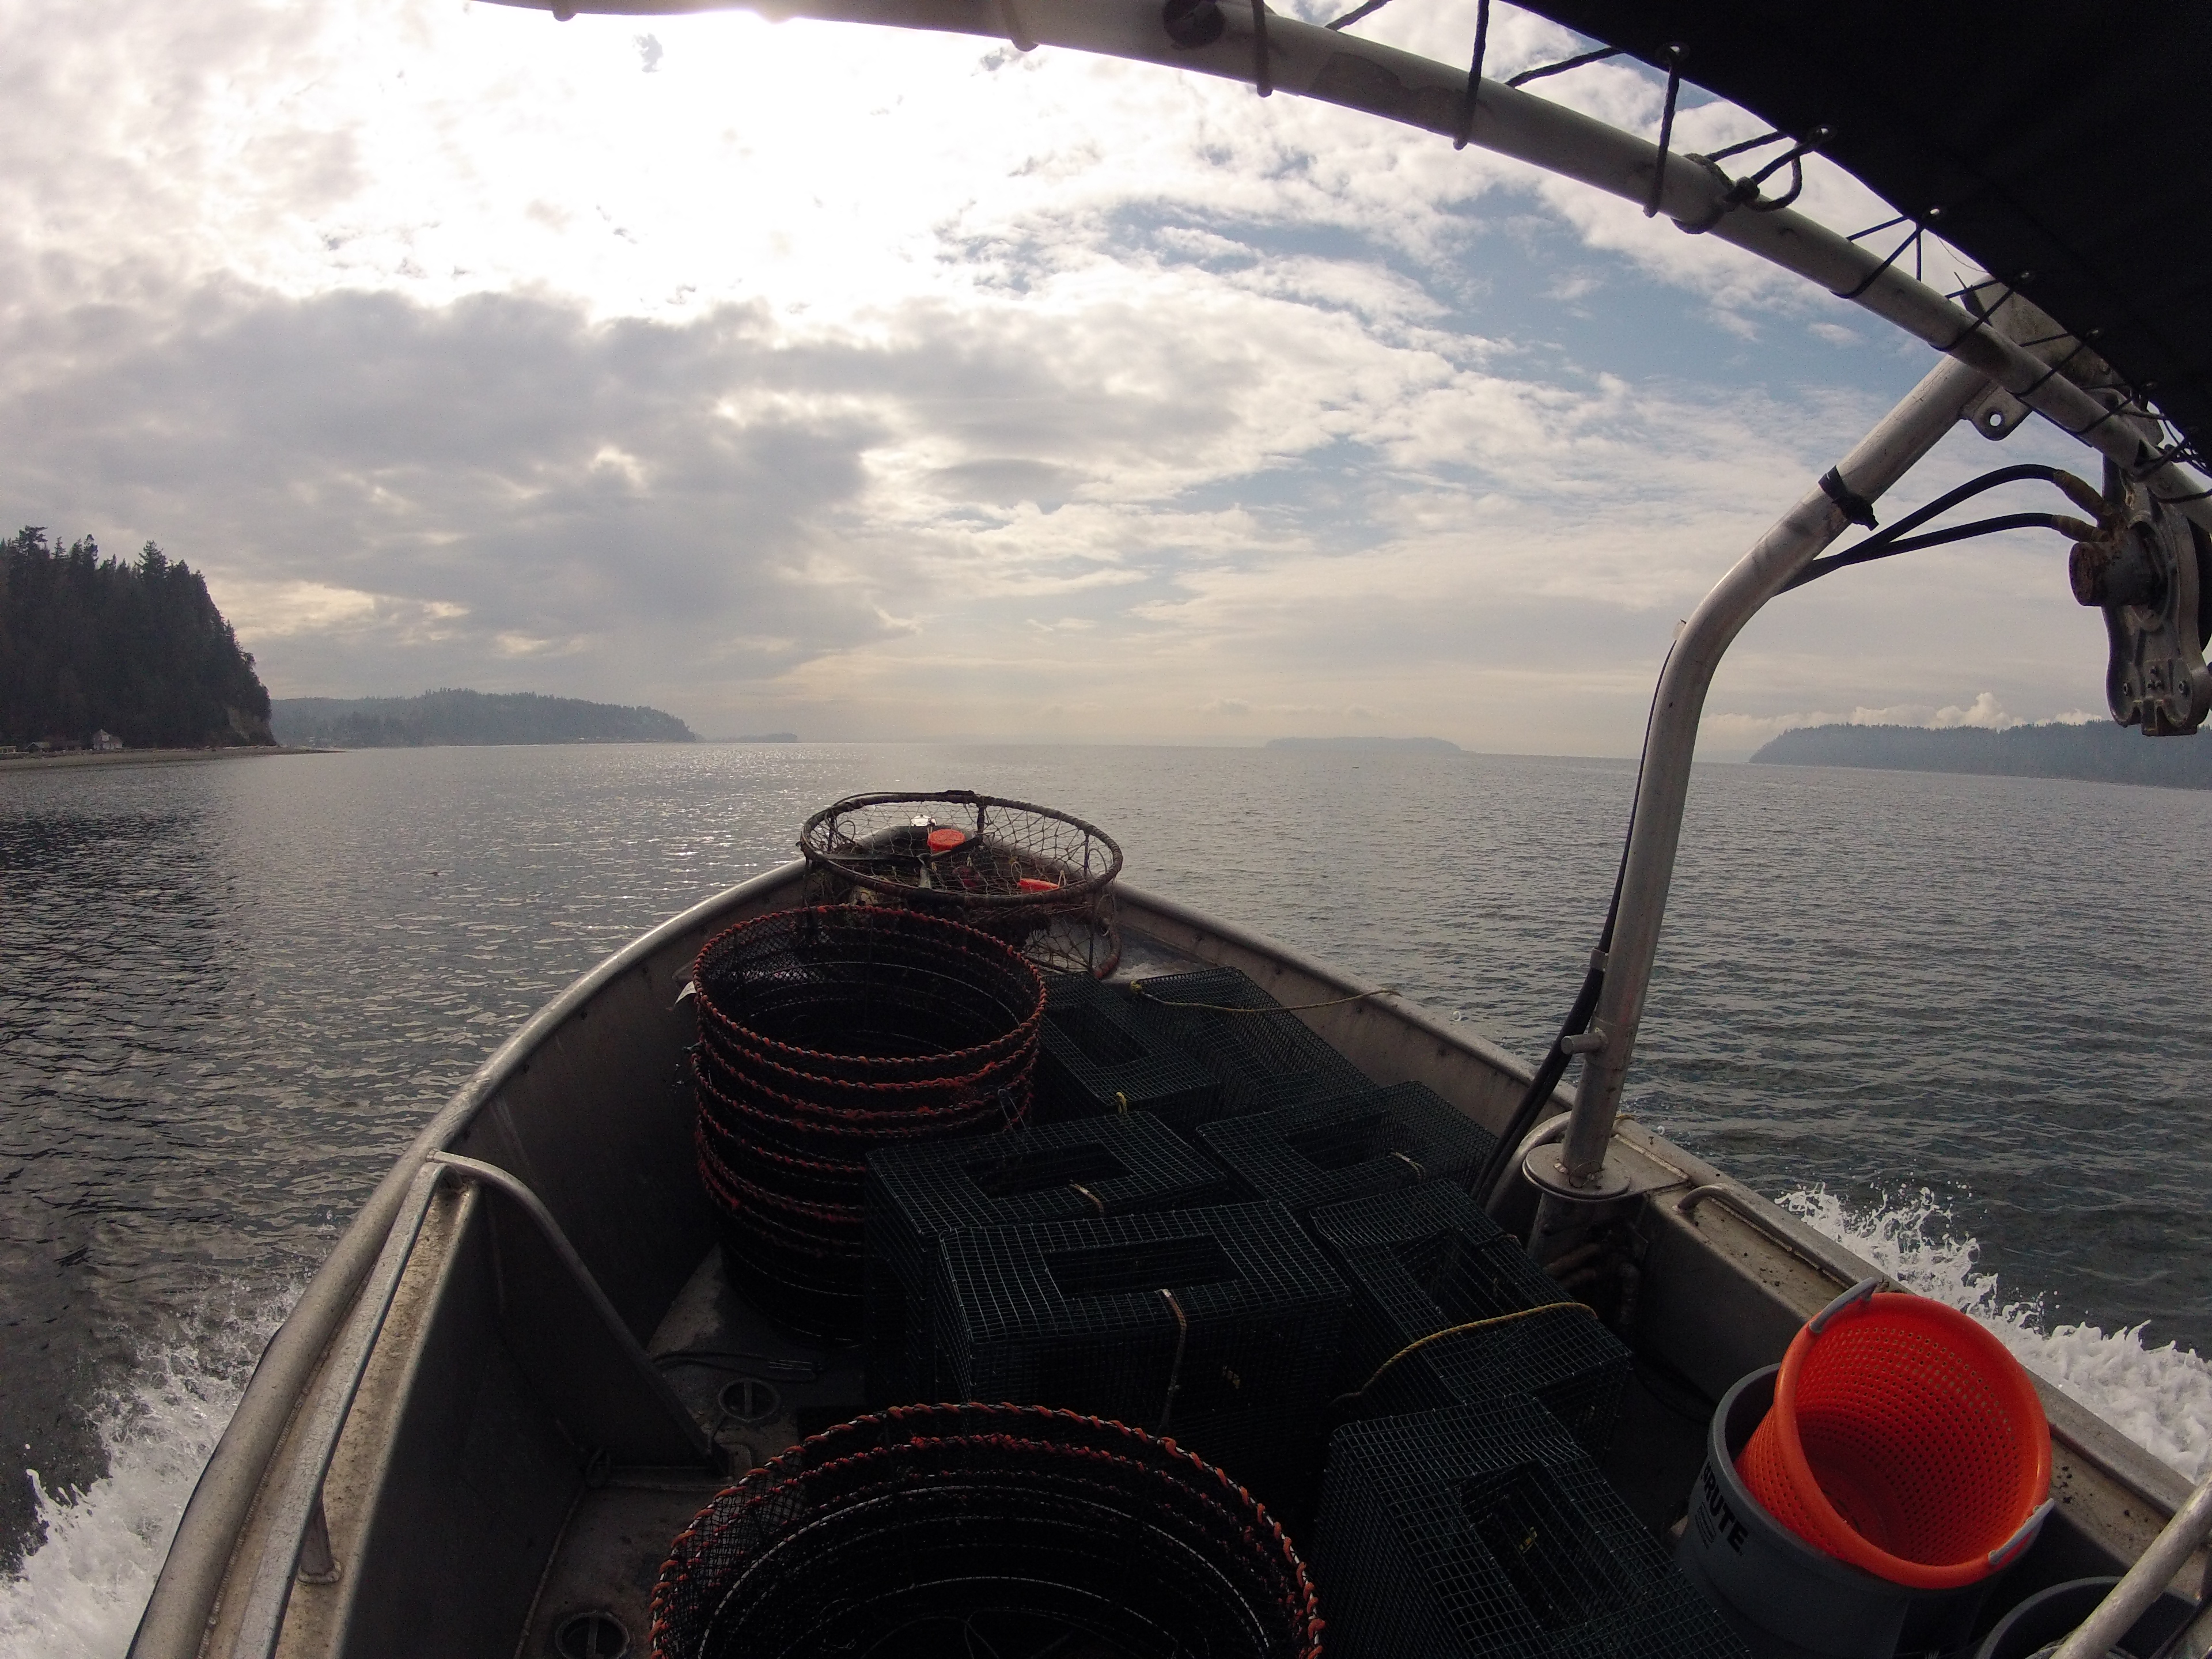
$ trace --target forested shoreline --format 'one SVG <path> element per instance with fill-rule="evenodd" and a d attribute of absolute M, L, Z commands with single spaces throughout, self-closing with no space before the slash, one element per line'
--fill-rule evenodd
<path fill-rule="evenodd" d="M 530 693 L 485 693 L 463 689 L 441 689 L 410 697 L 282 699 L 272 705 L 272 726 L 283 743 L 297 745 L 351 748 L 589 743 L 695 742 L 696 735 L 678 717 L 649 707 L 616 705 Z"/>
<path fill-rule="evenodd" d="M 2070 779 L 2182 788 L 2212 788 L 2212 743 L 2200 738 L 2145 738 L 2139 731 L 2100 720 L 2080 724 L 2040 724 L 2001 730 L 1832 725 L 1794 730 L 1777 737 L 1752 757 L 1752 763 L 1850 767 Z"/>
<path fill-rule="evenodd" d="M 134 562 L 105 556 L 89 535 L 64 545 L 40 526 L 29 526 L 0 543 L 0 746 L 88 747 L 102 732 L 131 748 L 175 748 L 273 744 L 268 694 L 198 574 L 148 541 Z"/>

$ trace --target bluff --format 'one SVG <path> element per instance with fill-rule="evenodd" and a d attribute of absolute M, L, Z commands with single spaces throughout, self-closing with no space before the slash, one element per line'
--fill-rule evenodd
<path fill-rule="evenodd" d="M 1828 725 L 1785 732 L 1755 752 L 1751 762 L 2072 779 L 2184 788 L 2212 788 L 2212 742 L 2198 738 L 2146 738 L 2136 730 L 2100 720 L 2080 725 L 2052 724 L 2018 726 L 2000 732 L 1977 728 L 1929 729 L 1887 726 Z"/>
<path fill-rule="evenodd" d="M 444 689 L 411 697 L 280 699 L 271 705 L 273 726 L 283 741 L 290 744 L 350 748 L 592 743 L 695 742 L 696 735 L 679 718 L 651 708 L 605 704 L 529 693 L 487 694 L 468 690 Z"/>
<path fill-rule="evenodd" d="M 0 744 L 84 744 L 102 729 L 131 747 L 189 747 L 271 744 L 269 696 L 207 590 L 202 576 L 148 542 L 134 563 L 104 556 L 90 536 L 63 547 L 40 527 L 27 527 L 0 544 Z"/>

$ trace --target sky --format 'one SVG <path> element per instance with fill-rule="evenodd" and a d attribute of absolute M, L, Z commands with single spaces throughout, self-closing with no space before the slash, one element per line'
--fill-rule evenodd
<path fill-rule="evenodd" d="M 573 20 L 463 0 L 0 0 L 0 519 L 129 554 L 149 538 L 201 570 L 276 697 L 523 690 L 666 708 L 708 738 L 786 729 L 809 738 L 1251 743 L 1281 735 L 1431 735 L 1498 752 L 1632 754 L 1673 628 L 1759 532 L 1932 365 L 1932 353 L 1796 279 L 1583 187 L 1366 117 L 1170 70 L 980 40 L 727 14 Z M 2101 707 L 2102 624 L 2068 595 L 2062 541 L 2046 532 L 1913 555 L 1786 595 L 1741 638 L 1714 687 L 1701 753 L 1738 757 L 1787 726 L 1836 718 L 1996 726 Z M 1997 447 L 1961 428 L 1891 499 L 1900 508 L 1990 466 L 2036 458 L 2090 471 L 2087 453 L 2033 426 Z M 1656 131 L 1662 88 L 1646 70 L 1607 63 L 1543 82 L 1538 90 L 1634 131 Z M 1395 0 L 1358 30 L 1454 62 L 1473 34 L 1473 0 Z M 1492 27 L 1491 73 L 1553 60 L 1588 43 L 1504 6 Z M 1888 216 L 1856 181 L 1816 163 L 1802 205 L 1844 231 Z M 1747 113 L 1692 91 L 1676 127 L 1679 148 L 1708 149 L 1761 131 Z M 1938 252 L 1930 280 L 1969 269 Z"/>

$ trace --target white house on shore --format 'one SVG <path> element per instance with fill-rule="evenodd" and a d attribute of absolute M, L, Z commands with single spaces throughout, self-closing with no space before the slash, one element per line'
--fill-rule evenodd
<path fill-rule="evenodd" d="M 106 752 L 121 750 L 126 746 L 121 740 L 102 728 L 93 732 L 88 747 L 95 752 Z"/>

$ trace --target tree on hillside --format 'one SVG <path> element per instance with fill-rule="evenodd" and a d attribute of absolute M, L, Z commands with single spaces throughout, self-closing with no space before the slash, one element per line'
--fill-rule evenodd
<path fill-rule="evenodd" d="M 102 728 L 135 748 L 271 744 L 269 696 L 198 574 L 148 542 L 134 564 L 104 556 L 89 536 L 63 547 L 34 526 L 0 543 L 0 743 L 84 742 Z"/>

